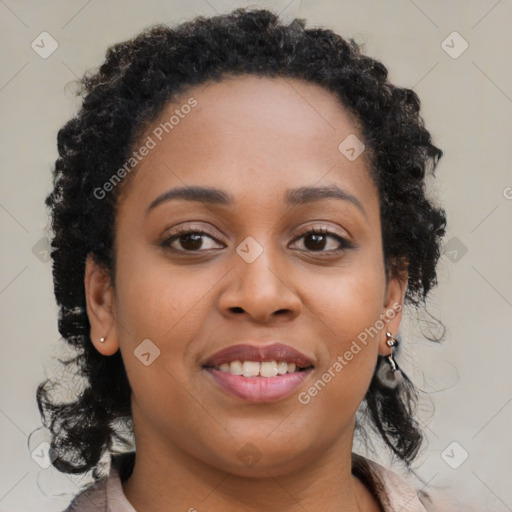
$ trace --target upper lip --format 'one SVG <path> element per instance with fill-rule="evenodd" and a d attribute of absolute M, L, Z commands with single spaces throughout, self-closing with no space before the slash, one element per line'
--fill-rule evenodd
<path fill-rule="evenodd" d="M 285 361 L 288 363 L 293 363 L 300 368 L 305 368 L 313 366 L 312 361 L 306 356 L 297 350 L 287 345 L 280 343 L 276 343 L 271 345 L 259 346 L 248 344 L 240 344 L 228 347 L 215 353 L 207 359 L 203 366 L 210 367 L 219 366 L 224 363 L 229 363 L 232 361 L 253 361 L 258 362 L 275 360 L 278 361 Z"/>

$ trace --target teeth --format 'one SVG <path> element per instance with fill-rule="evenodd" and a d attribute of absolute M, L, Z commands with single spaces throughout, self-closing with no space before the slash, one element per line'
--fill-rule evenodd
<path fill-rule="evenodd" d="M 272 377 L 278 375 L 278 371 L 277 362 L 273 360 L 273 361 L 266 362 L 262 362 L 261 364 L 260 371 L 260 375 L 263 377 Z"/>
<path fill-rule="evenodd" d="M 280 375 L 285 374 L 288 370 L 288 364 L 285 362 L 279 362 L 278 365 L 278 372 Z"/>
<path fill-rule="evenodd" d="M 229 368 L 226 370 L 235 375 L 242 375 L 243 373 L 243 369 L 241 361 L 234 361 L 230 363 L 232 364 L 226 363 L 227 364 Z"/>
<path fill-rule="evenodd" d="M 260 369 L 260 362 L 244 361 L 242 365 L 242 368 L 243 376 L 246 377 L 256 376 L 259 375 Z"/>
<path fill-rule="evenodd" d="M 219 366 L 218 369 L 224 372 L 228 372 L 234 375 L 242 375 L 245 377 L 252 377 L 256 376 L 267 377 L 271 377 L 288 373 L 293 373 L 299 370 L 294 363 L 287 363 L 283 361 L 278 362 L 274 360 L 261 362 L 249 361 L 237 361 L 239 360 L 228 363 L 224 363 Z"/>

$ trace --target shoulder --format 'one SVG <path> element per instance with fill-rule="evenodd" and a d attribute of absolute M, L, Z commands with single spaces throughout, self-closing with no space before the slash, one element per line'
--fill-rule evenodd
<path fill-rule="evenodd" d="M 127 452 L 127 453 L 115 455 L 111 457 L 111 461 L 109 475 L 102 478 L 91 485 L 77 495 L 70 504 L 63 512 L 110 512 L 114 510 L 117 512 L 132 512 L 134 510 L 126 499 L 123 493 L 121 481 L 132 472 L 135 456 L 134 452 Z"/>
<path fill-rule="evenodd" d="M 62 512 L 107 512 L 107 485 L 108 477 L 103 477 L 82 491 L 75 497 L 67 508 Z"/>
<path fill-rule="evenodd" d="M 420 498 L 420 494 L 403 478 L 394 472 L 388 469 L 376 462 L 359 455 L 353 454 L 353 473 L 364 482 L 380 502 L 384 512 L 391 512 L 397 510 L 404 512 L 428 512 L 427 503 Z"/>

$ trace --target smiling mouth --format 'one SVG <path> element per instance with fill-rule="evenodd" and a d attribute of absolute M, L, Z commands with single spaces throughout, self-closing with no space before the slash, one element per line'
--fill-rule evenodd
<path fill-rule="evenodd" d="M 245 361 L 235 360 L 223 363 L 217 366 L 204 366 L 204 368 L 212 368 L 222 372 L 237 376 L 249 377 L 258 377 L 267 378 L 276 377 L 288 374 L 298 373 L 314 367 L 312 365 L 306 366 L 305 365 L 299 366 L 297 364 L 284 361 L 271 360 L 267 361 Z"/>
<path fill-rule="evenodd" d="M 276 402 L 289 396 L 300 387 L 311 374 L 314 368 L 313 360 L 293 347 L 282 343 L 275 343 L 270 345 L 240 344 L 226 347 L 203 361 L 202 366 L 211 381 L 217 388 L 238 399 L 254 403 Z"/>
<path fill-rule="evenodd" d="M 203 367 L 208 375 L 219 389 L 240 400 L 257 404 L 275 402 L 279 401 L 288 397 L 301 386 L 313 371 L 313 366 L 301 368 L 292 363 L 268 361 L 259 362 L 251 361 L 233 361 L 229 363 L 222 363 L 224 370 L 216 367 Z M 239 372 L 241 367 L 242 374 L 233 374 L 230 369 L 233 364 L 235 372 Z M 279 369 L 284 372 L 286 363 L 286 373 L 279 374 Z M 267 378 L 263 375 L 270 374 Z"/>

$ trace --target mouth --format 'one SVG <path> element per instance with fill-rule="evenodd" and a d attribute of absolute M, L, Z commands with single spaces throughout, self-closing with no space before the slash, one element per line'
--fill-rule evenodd
<path fill-rule="evenodd" d="M 282 344 L 274 344 L 269 346 L 239 345 L 233 346 L 216 353 L 204 363 L 203 367 L 220 389 L 246 401 L 259 402 L 271 402 L 279 400 L 287 396 L 297 388 L 312 371 L 314 366 L 311 360 L 303 354 L 289 346 Z"/>

